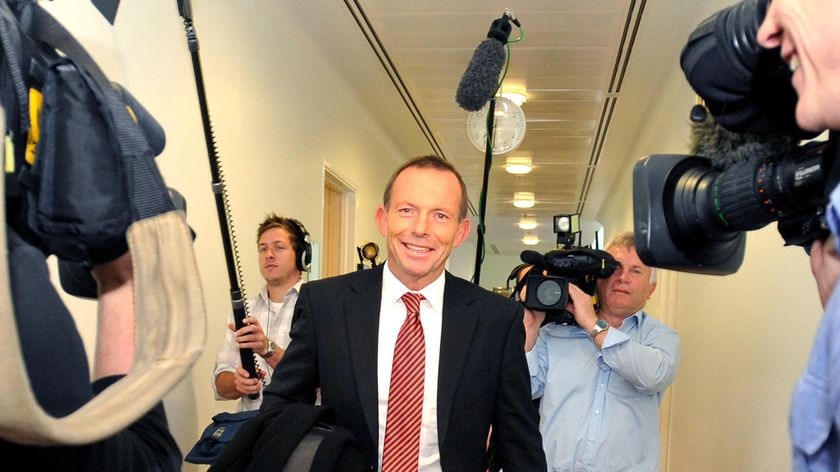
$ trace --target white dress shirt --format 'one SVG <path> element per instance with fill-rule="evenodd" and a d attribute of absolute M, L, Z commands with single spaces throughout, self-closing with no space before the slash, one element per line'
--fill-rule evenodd
<path fill-rule="evenodd" d="M 263 286 L 259 294 L 249 300 L 249 315 L 255 317 L 261 325 L 267 337 L 285 350 L 291 340 L 289 334 L 295 307 L 300 288 L 303 283 L 302 279 L 287 291 L 282 302 L 272 302 L 268 295 L 267 287 Z M 216 400 L 225 400 L 217 393 L 215 379 L 220 373 L 226 371 L 233 372 L 241 364 L 238 347 L 232 330 L 225 328 L 225 339 L 218 353 L 211 381 Z M 255 410 L 259 408 L 263 398 L 261 394 L 257 399 L 252 399 L 247 396 L 241 397 L 237 406 L 237 411 Z M 254 357 L 257 361 L 257 368 L 266 372 L 266 382 L 270 381 L 274 370 L 265 359 L 255 353 Z M 228 318 L 228 323 L 233 323 L 233 313 Z"/>
<path fill-rule="evenodd" d="M 420 293 L 426 298 L 420 302 L 420 319 L 424 334 L 426 348 L 424 394 L 421 427 L 419 472 L 441 472 L 438 438 L 437 411 L 437 388 L 440 350 L 445 273 L 442 273 L 435 281 L 416 293 Z M 381 471 L 392 363 L 396 341 L 400 329 L 406 318 L 406 310 L 401 298 L 405 293 L 411 291 L 400 282 L 391 271 L 387 260 L 383 269 L 382 293 L 378 339 L 378 410 L 379 422 L 378 467 Z"/>

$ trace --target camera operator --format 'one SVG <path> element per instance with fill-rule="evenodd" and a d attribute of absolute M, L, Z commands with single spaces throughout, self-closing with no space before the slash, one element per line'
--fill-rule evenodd
<path fill-rule="evenodd" d="M 82 341 L 71 316 L 52 287 L 44 254 L 19 236 L 12 227 L 7 226 L 10 281 L 18 332 L 34 393 L 46 412 L 59 418 L 70 414 L 126 375 L 133 366 L 135 351 L 135 319 L 132 260 L 129 252 L 111 261 L 95 265 L 90 272 L 98 288 L 98 325 L 92 382 L 88 379 L 89 368 Z M 181 468 L 181 454 L 169 429 L 163 405 L 160 401 L 155 407 L 125 429 L 101 441 L 79 446 L 31 446 L 0 440 L 0 454 L 15 458 L 14 464 L 4 464 L 4 470 L 127 471 L 175 471 Z"/>
<path fill-rule="evenodd" d="M 680 355 L 680 342 L 677 333 L 641 310 L 656 287 L 654 270 L 642 263 L 635 249 L 633 232 L 627 232 L 615 237 L 606 248 L 619 265 L 612 275 L 597 280 L 597 292 L 600 297 L 600 307 L 596 312 L 591 297 L 574 284 L 569 284 L 570 303 L 567 308 L 573 314 L 578 327 L 551 323 L 539 328 L 545 318 L 545 312 L 525 310 L 526 343 L 525 348 L 530 372 L 533 399 L 540 398 L 540 424 L 549 470 L 555 471 L 590 470 L 596 471 L 615 470 L 658 471 L 658 410 L 662 394 L 675 378 Z"/>
<path fill-rule="evenodd" d="M 840 189 L 834 188 L 829 197 L 826 218 L 833 236 L 823 242 L 814 242 L 811 249 L 811 265 L 825 310 L 807 367 L 795 390 L 791 413 L 791 435 L 794 446 L 794 470 L 837 470 L 840 465 L 840 447 L 838 433 L 840 422 L 840 297 L 836 288 L 840 265 L 837 256 L 836 238 L 840 229 L 840 221 L 836 209 L 840 201 Z M 757 41 L 763 48 L 778 48 L 783 61 L 788 64 L 792 73 L 791 83 L 798 96 L 795 111 L 796 122 L 803 129 L 816 132 L 826 129 L 832 130 L 832 139 L 837 140 L 836 131 L 840 129 L 840 31 L 837 27 L 840 16 L 840 3 L 833 0 L 775 0 L 769 6 L 757 34 Z"/>

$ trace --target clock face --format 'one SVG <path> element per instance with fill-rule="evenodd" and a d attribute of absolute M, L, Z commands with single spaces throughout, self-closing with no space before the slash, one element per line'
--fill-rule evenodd
<path fill-rule="evenodd" d="M 526 122 L 524 114 L 521 108 L 508 98 L 502 97 L 496 97 L 494 120 L 494 126 L 492 149 L 492 154 L 496 155 L 508 153 L 516 149 L 521 143 L 524 138 L 526 127 Z M 487 141 L 486 137 L 487 115 L 489 106 L 489 102 L 482 109 L 469 113 L 467 121 L 467 130 L 470 140 L 477 149 L 484 153 Z"/>

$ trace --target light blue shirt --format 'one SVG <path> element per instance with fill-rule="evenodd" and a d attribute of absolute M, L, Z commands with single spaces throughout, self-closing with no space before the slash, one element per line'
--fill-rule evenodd
<path fill-rule="evenodd" d="M 658 411 L 662 393 L 675 378 L 680 356 L 680 340 L 676 332 L 640 310 L 625 319 L 620 329 L 610 328 L 600 351 L 586 332 L 578 327 L 548 324 L 542 328 L 535 348 L 526 354 L 530 371 L 533 398 L 542 397 L 540 404 L 540 425 L 549 471 L 580 471 L 605 472 L 634 471 L 657 472 L 659 458 Z"/>
<path fill-rule="evenodd" d="M 794 453 L 793 467 L 796 472 L 835 472 L 840 470 L 840 437 L 838 437 L 838 425 L 840 425 L 840 285 L 834 289 L 827 305 L 816 336 L 810 358 L 804 372 L 796 386 L 791 407 L 790 430 Z M 840 186 L 831 192 L 826 218 L 832 232 L 840 244 Z"/>

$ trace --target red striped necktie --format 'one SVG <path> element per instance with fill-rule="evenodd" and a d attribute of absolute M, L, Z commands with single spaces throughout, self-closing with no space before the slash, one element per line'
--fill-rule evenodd
<path fill-rule="evenodd" d="M 408 292 L 401 297 L 406 307 L 406 318 L 398 334 L 394 352 L 388 400 L 382 468 L 382 472 L 405 472 L 418 470 L 421 421 L 424 390 L 425 358 L 425 343 L 423 331 L 419 316 L 420 301 L 425 298 L 420 294 Z"/>

